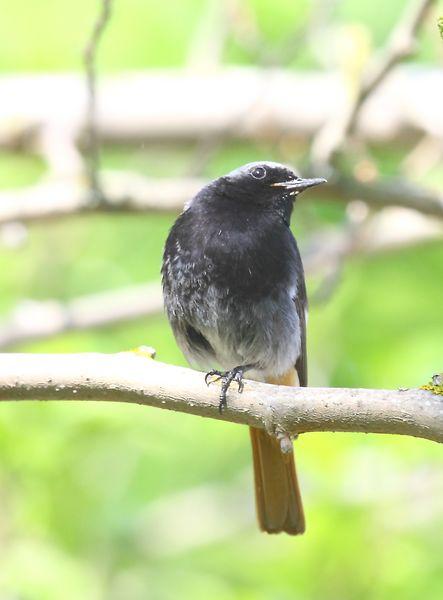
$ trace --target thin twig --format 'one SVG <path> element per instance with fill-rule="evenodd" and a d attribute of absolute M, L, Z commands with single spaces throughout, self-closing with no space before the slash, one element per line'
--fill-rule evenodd
<path fill-rule="evenodd" d="M 314 165 L 335 165 L 338 156 L 352 134 L 365 101 L 374 93 L 396 65 L 414 52 L 416 39 L 419 29 L 435 0 L 412 0 L 403 17 L 393 31 L 385 47 L 374 59 L 363 74 L 360 84 L 353 99 L 344 112 L 337 120 L 326 124 L 314 139 L 311 152 L 311 159 Z"/>
<path fill-rule="evenodd" d="M 328 301 L 340 283 L 345 267 L 350 256 L 357 255 L 364 245 L 365 237 L 365 229 L 370 220 L 368 208 L 363 202 L 357 201 L 348 205 L 346 213 L 346 220 L 342 227 L 340 241 L 336 249 L 331 248 L 330 257 L 330 263 L 326 269 L 326 273 L 315 290 L 310 297 L 310 305 L 326 303 Z"/>
<path fill-rule="evenodd" d="M 415 51 L 416 45 L 416 39 L 419 29 L 435 0 L 414 0 L 411 6 L 409 6 L 402 20 L 394 30 L 383 52 L 374 61 L 369 67 L 367 72 L 364 77 L 358 94 L 351 111 L 345 130 L 344 134 L 347 135 L 353 131 L 360 108 L 366 100 L 376 89 L 386 77 L 393 68 L 401 61 L 408 57 Z"/>
<path fill-rule="evenodd" d="M 306 19 L 301 26 L 297 23 L 296 27 L 280 41 L 275 44 L 271 45 L 261 31 L 253 10 L 245 8 L 245 3 L 240 0 L 237 0 L 228 5 L 229 13 L 230 29 L 237 44 L 245 50 L 253 60 L 254 63 L 264 67 L 277 67 L 290 63 L 304 47 L 310 43 L 315 34 L 330 22 L 338 0 L 312 0 Z"/>
<path fill-rule="evenodd" d="M 97 83 L 96 60 L 98 48 L 104 31 L 111 17 L 112 0 L 101 0 L 101 8 L 90 37 L 84 51 L 84 64 L 86 72 L 87 86 L 87 110 L 86 121 L 87 143 L 87 159 L 88 173 L 92 199 L 92 203 L 97 204 L 101 203 L 103 196 L 99 174 L 100 164 L 100 144 L 99 135 L 97 129 Z"/>
<path fill-rule="evenodd" d="M 186 171 L 187 176 L 197 176 L 202 174 L 207 164 L 212 160 L 214 156 L 232 136 L 232 132 L 244 126 L 256 109 L 260 110 L 262 100 L 270 86 L 269 81 L 272 77 L 273 70 L 293 59 L 297 53 L 313 36 L 330 17 L 335 7 L 337 0 L 316 0 L 313 4 L 305 23 L 290 34 L 284 40 L 277 48 L 270 45 L 259 30 L 258 24 L 253 18 L 251 10 L 245 10 L 244 3 L 236 1 L 232 5 L 226 4 L 223 16 L 225 21 L 222 26 L 230 25 L 231 33 L 237 34 L 236 41 L 254 55 L 254 62 L 261 70 L 262 76 L 261 80 L 262 92 L 257 94 L 257 100 L 254 104 L 246 106 L 227 127 L 215 133 L 206 133 L 200 137 L 189 166 Z M 247 30 L 254 35 L 244 35 L 245 26 L 239 28 L 239 16 L 241 21 L 247 20 Z M 286 136 L 286 132 L 281 132 L 280 139 Z M 222 39 L 226 43 L 227 36 Z"/>

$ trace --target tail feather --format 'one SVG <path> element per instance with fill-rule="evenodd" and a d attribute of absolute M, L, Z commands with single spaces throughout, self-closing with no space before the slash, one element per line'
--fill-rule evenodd
<path fill-rule="evenodd" d="M 260 429 L 250 428 L 251 439 L 252 443 L 256 501 L 258 521 L 261 529 L 269 533 L 286 532 L 293 535 L 302 534 L 305 530 L 305 522 L 301 496 L 296 473 L 293 453 L 285 454 L 281 452 L 279 441 Z"/>
<path fill-rule="evenodd" d="M 302 534 L 305 530 L 305 521 L 302 500 L 296 472 L 293 453 L 282 453 L 278 440 L 260 429 L 250 428 L 252 446 L 257 514 L 260 527 L 263 531 L 270 533 L 286 532 L 293 535 Z M 269 383 L 292 386 L 299 385 L 297 372 L 294 368 L 283 376 L 276 379 L 268 379 Z"/>

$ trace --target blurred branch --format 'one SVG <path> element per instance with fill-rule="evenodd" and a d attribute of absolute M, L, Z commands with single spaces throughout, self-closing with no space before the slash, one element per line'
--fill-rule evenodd
<path fill-rule="evenodd" d="M 17 221 L 27 222 L 47 220 L 60 217 L 92 212 L 150 212 L 181 211 L 185 205 L 206 182 L 199 178 L 151 179 L 133 172 L 104 172 L 101 177 L 104 195 L 103 200 L 99 205 L 91 205 L 88 198 L 88 190 L 84 183 L 78 178 L 50 180 L 27 188 L 0 191 L 0 225 Z M 358 199 L 377 209 L 389 206 L 396 206 L 413 209 L 426 215 L 443 218 L 443 193 L 436 190 L 429 190 L 404 180 L 387 179 L 362 182 L 355 178 L 336 175 L 324 186 L 320 187 L 310 198 L 320 199 L 324 201 L 347 202 Z"/>
<path fill-rule="evenodd" d="M 263 97 L 269 87 L 269 80 L 273 73 L 272 67 L 279 67 L 284 63 L 290 62 L 301 48 L 307 45 L 324 24 L 328 22 L 337 0 L 314 0 L 305 22 L 285 38 L 284 42 L 277 47 L 265 38 L 259 27 L 253 8 L 238 0 L 229 0 L 224 3 L 218 3 L 218 13 L 214 19 L 213 3 L 208 5 L 213 17 L 210 31 L 206 28 L 206 40 L 204 45 L 199 44 L 199 56 L 203 55 L 203 60 L 194 66 L 210 65 L 215 66 L 215 61 L 211 61 L 212 49 L 216 46 L 218 50 L 216 55 L 218 59 L 217 66 L 220 67 L 220 59 L 229 34 L 233 35 L 236 42 L 242 47 L 247 50 L 262 73 L 261 90 L 257 90 L 256 102 L 245 106 L 243 111 L 237 114 L 235 121 L 231 121 L 228 128 L 215 132 L 204 133 L 200 138 L 186 173 L 193 176 L 200 175 L 216 153 L 232 137 L 232 131 L 241 130 L 250 119 L 251 112 L 260 111 Z M 281 132 L 281 138 L 285 138 L 285 133 Z"/>
<path fill-rule="evenodd" d="M 75 298 L 66 303 L 55 300 L 21 302 L 0 325 L 0 349 L 6 349 L 15 345 L 60 334 L 71 330 L 114 325 L 120 322 L 149 316 L 160 313 L 163 308 L 161 289 L 159 284 L 132 285 L 126 288 Z M 341 272 L 349 258 L 392 250 L 434 239 L 443 235 L 443 227 L 441 223 L 412 211 L 392 207 L 379 211 L 374 215 L 350 227 L 322 230 L 300 245 L 307 276 L 319 275 L 324 278 L 312 296 L 312 302 L 323 301 L 335 288 Z M 365 210 L 363 203 L 353 202 L 348 208 L 354 215 Z"/>
<path fill-rule="evenodd" d="M 443 140 L 437 139 L 429 135 L 422 137 L 412 150 L 406 156 L 402 161 L 401 166 L 402 172 L 414 178 L 421 178 L 428 172 L 439 165 L 443 158 Z"/>
<path fill-rule="evenodd" d="M 329 234 L 323 230 L 311 238 L 306 249 L 301 249 L 306 271 L 309 275 L 320 273 L 322 278 L 316 288 L 310 295 L 311 304 L 324 302 L 328 300 L 339 284 L 348 259 L 396 250 L 443 237 L 443 223 L 408 209 L 395 207 L 388 207 L 371 214 L 365 202 L 358 200 L 349 203 L 347 207 L 347 222 L 338 230 L 332 230 Z"/>
<path fill-rule="evenodd" d="M 254 63 L 264 67 L 280 67 L 291 62 L 297 55 L 301 51 L 313 41 L 318 33 L 331 22 L 333 13 L 339 0 L 312 0 L 303 24 L 299 24 L 279 42 L 271 42 L 260 29 L 255 11 L 242 0 L 231 0 L 225 4 L 230 27 L 230 32 L 237 44 L 246 51 Z"/>
<path fill-rule="evenodd" d="M 325 247 L 329 249 L 329 259 L 326 263 L 326 272 L 317 288 L 310 296 L 310 305 L 326 302 L 330 298 L 339 284 L 348 258 L 361 252 L 364 245 L 367 240 L 367 234 L 368 222 L 370 222 L 369 211 L 367 205 L 361 201 L 353 201 L 347 206 L 346 213 L 346 220 L 340 231 L 340 242 L 334 245 L 328 244 L 327 240 L 322 240 Z M 366 247 L 366 252 L 370 249 Z"/>
<path fill-rule="evenodd" d="M 87 159 L 89 180 L 93 201 L 99 203 L 103 195 L 101 188 L 99 176 L 100 160 L 100 144 L 99 135 L 97 129 L 97 84 L 96 57 L 99 44 L 104 31 L 111 17 L 111 0 L 101 0 L 101 8 L 84 52 L 84 61 L 86 73 L 87 91 L 87 114 L 86 118 L 87 146 Z"/>
<path fill-rule="evenodd" d="M 208 71 L 218 69 L 222 63 L 228 31 L 226 9 L 225 3 L 218 0 L 208 0 L 200 12 L 198 22 L 192 35 L 189 49 L 187 53 L 186 62 L 186 68 L 195 71 Z"/>
<path fill-rule="evenodd" d="M 219 391 L 217 384 L 206 388 L 202 374 L 188 369 L 170 366 L 132 353 L 127 352 L 113 355 L 97 354 L 6 354 L 0 355 L 0 400 L 68 400 L 125 402 L 151 406 L 263 428 L 272 431 L 280 430 L 293 434 L 301 432 L 326 431 L 402 434 L 443 442 L 443 422 L 442 397 L 427 391 L 415 389 L 401 390 L 384 390 L 321 388 L 290 388 L 247 381 L 243 394 L 231 389 L 228 395 L 228 406 L 221 416 L 218 411 Z"/>
<path fill-rule="evenodd" d="M 315 166 L 335 164 L 337 156 L 344 147 L 349 137 L 353 132 L 362 107 L 366 100 L 372 95 L 395 66 L 414 52 L 416 45 L 416 39 L 419 29 L 435 0 L 412 0 L 404 15 L 391 34 L 384 49 L 372 60 L 363 76 L 353 99 L 338 119 L 326 124 L 313 141 L 311 156 Z"/>
<path fill-rule="evenodd" d="M 443 193 L 437 190 L 432 191 L 402 178 L 394 179 L 385 178 L 368 182 L 362 182 L 355 178 L 338 174 L 334 174 L 329 183 L 321 193 L 325 198 L 326 194 L 337 195 L 339 199 L 347 201 L 355 199 L 363 200 L 370 206 L 374 208 L 380 208 L 388 206 L 398 206 L 413 209 L 425 214 L 441 218 L 443 217 Z"/>
<path fill-rule="evenodd" d="M 97 116 L 97 131 L 103 142 L 128 143 L 138 144 L 144 141 L 171 141 L 200 139 L 204 136 L 226 132 L 228 139 L 279 140 L 282 135 L 292 140 L 307 140 L 336 115 L 341 114 L 347 99 L 339 74 L 331 72 L 309 72 L 244 67 L 224 68 L 214 72 L 198 72 L 164 70 L 128 73 L 104 76 L 100 80 L 100 110 Z M 0 145 L 35 150 L 36 141 L 49 128 L 67 133 L 64 137 L 79 140 L 85 131 L 87 95 L 82 77 L 72 74 L 53 74 L 49 75 L 17 75 L 0 77 Z M 406 135 L 416 132 L 443 139 L 443 124 L 441 107 L 443 103 L 443 74 L 441 70 L 405 65 L 397 69 L 364 103 L 355 132 L 359 139 L 382 142 L 403 142 Z"/>
<path fill-rule="evenodd" d="M 101 174 L 105 200 L 98 205 L 91 205 L 88 198 L 88 189 L 84 182 L 76 178 L 68 180 L 50 180 L 30 187 L 0 192 L 0 225 L 6 223 L 19 220 L 24 222 L 39 221 L 85 213 L 105 211 L 133 212 L 180 211 L 184 205 L 198 190 L 205 183 L 199 179 L 154 180 L 132 173 L 122 173 L 115 172 Z"/>
<path fill-rule="evenodd" d="M 162 295 L 160 286 L 155 284 L 146 284 L 105 292 L 75 298 L 65 303 L 56 300 L 38 301 L 27 300 L 18 304 L 6 321 L 0 323 L 0 348 L 6 348 L 16 344 L 49 337 L 73 330 L 78 330 L 104 326 L 113 323 L 127 321 L 160 313 L 163 309 Z"/>

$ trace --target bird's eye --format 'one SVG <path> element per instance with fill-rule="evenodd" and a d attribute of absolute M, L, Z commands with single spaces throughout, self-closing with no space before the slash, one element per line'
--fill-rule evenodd
<path fill-rule="evenodd" d="M 263 179 L 266 175 L 266 170 L 264 167 L 260 166 L 259 166 L 257 167 L 256 167 L 250 171 L 251 176 L 255 178 L 256 179 Z"/>

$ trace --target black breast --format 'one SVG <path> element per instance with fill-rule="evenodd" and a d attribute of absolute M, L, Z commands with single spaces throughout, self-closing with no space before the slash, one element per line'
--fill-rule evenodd
<path fill-rule="evenodd" d="M 261 210 L 252 210 L 247 206 L 224 202 L 221 206 L 213 208 L 196 206 L 189 209 L 180 216 L 173 227 L 166 242 L 162 272 L 164 281 L 165 293 L 174 288 L 175 293 L 184 293 L 191 288 L 199 288 L 202 293 L 210 285 L 224 291 L 231 296 L 247 300 L 272 295 L 275 290 L 283 285 L 291 286 L 297 279 L 296 269 L 299 262 L 298 251 L 293 237 L 287 225 L 276 212 Z"/>

